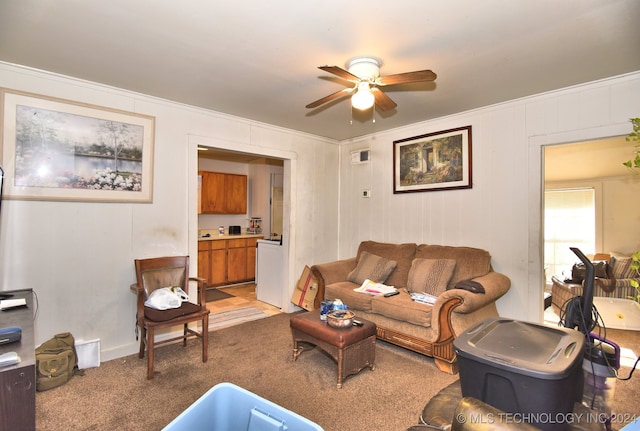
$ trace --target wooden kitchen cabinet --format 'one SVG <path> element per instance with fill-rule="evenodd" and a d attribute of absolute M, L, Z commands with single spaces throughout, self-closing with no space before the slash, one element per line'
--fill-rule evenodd
<path fill-rule="evenodd" d="M 257 239 L 251 239 L 247 239 L 247 278 L 255 280 L 256 276 L 256 268 L 257 246 Z"/>
<path fill-rule="evenodd" d="M 227 243 L 228 247 L 227 256 L 227 282 L 232 283 L 242 281 L 247 279 L 247 248 L 245 239 L 238 239 L 236 240 L 228 240 Z"/>
<path fill-rule="evenodd" d="M 247 210 L 247 175 L 242 175 L 212 172 L 204 171 L 200 171 L 201 180 L 200 187 L 200 213 L 205 214 L 246 214 Z"/>
<path fill-rule="evenodd" d="M 243 238 L 223 240 L 206 240 L 198 242 L 198 276 L 207 280 L 207 284 L 211 286 L 218 286 L 255 280 L 256 250 L 257 240 L 263 237 L 251 238 Z"/>
<path fill-rule="evenodd" d="M 211 276 L 211 241 L 198 241 L 198 277 L 206 280 L 207 284 L 210 284 Z"/>
<path fill-rule="evenodd" d="M 225 209 L 227 214 L 247 214 L 247 175 L 239 175 L 225 174 Z"/>

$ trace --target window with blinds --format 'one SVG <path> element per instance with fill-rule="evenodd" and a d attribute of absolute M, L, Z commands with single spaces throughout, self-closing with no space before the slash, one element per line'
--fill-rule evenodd
<path fill-rule="evenodd" d="M 562 279 L 571 278 L 571 268 L 577 261 L 576 256 L 568 247 L 577 247 L 585 254 L 595 253 L 596 239 L 595 190 L 591 188 L 581 188 L 577 189 L 558 189 L 545 191 L 544 202 L 544 242 L 545 276 L 550 283 L 551 275 L 555 275 Z"/>

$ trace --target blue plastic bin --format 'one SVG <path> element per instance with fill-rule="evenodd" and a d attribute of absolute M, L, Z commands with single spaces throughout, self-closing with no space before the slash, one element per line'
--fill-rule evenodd
<path fill-rule="evenodd" d="M 216 385 L 190 406 L 163 429 L 165 431 L 198 431 L 202 430 L 221 431 L 324 431 L 321 427 L 307 419 L 280 406 L 231 383 L 221 383 Z"/>

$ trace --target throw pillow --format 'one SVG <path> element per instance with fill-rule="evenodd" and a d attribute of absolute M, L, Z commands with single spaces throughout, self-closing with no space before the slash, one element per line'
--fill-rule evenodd
<path fill-rule="evenodd" d="M 355 269 L 348 274 L 347 279 L 349 281 L 361 285 L 366 279 L 383 284 L 396 267 L 397 262 L 363 251 L 361 254 Z"/>
<path fill-rule="evenodd" d="M 633 278 L 637 277 L 637 273 L 631 267 L 632 261 L 632 257 L 620 257 L 612 256 L 610 263 L 611 268 L 612 278 L 618 279 L 622 279 Z"/>
<path fill-rule="evenodd" d="M 412 261 L 412 265 L 409 274 L 407 285 L 409 292 L 422 292 L 437 296 L 445 291 L 456 267 L 456 261 L 452 259 L 431 259 L 417 258 Z"/>

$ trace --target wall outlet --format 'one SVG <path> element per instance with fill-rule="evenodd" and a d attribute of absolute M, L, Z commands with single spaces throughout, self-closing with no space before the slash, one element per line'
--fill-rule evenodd
<path fill-rule="evenodd" d="M 362 197 L 365 198 L 370 198 L 371 193 L 370 189 L 363 189 L 362 193 Z"/>

